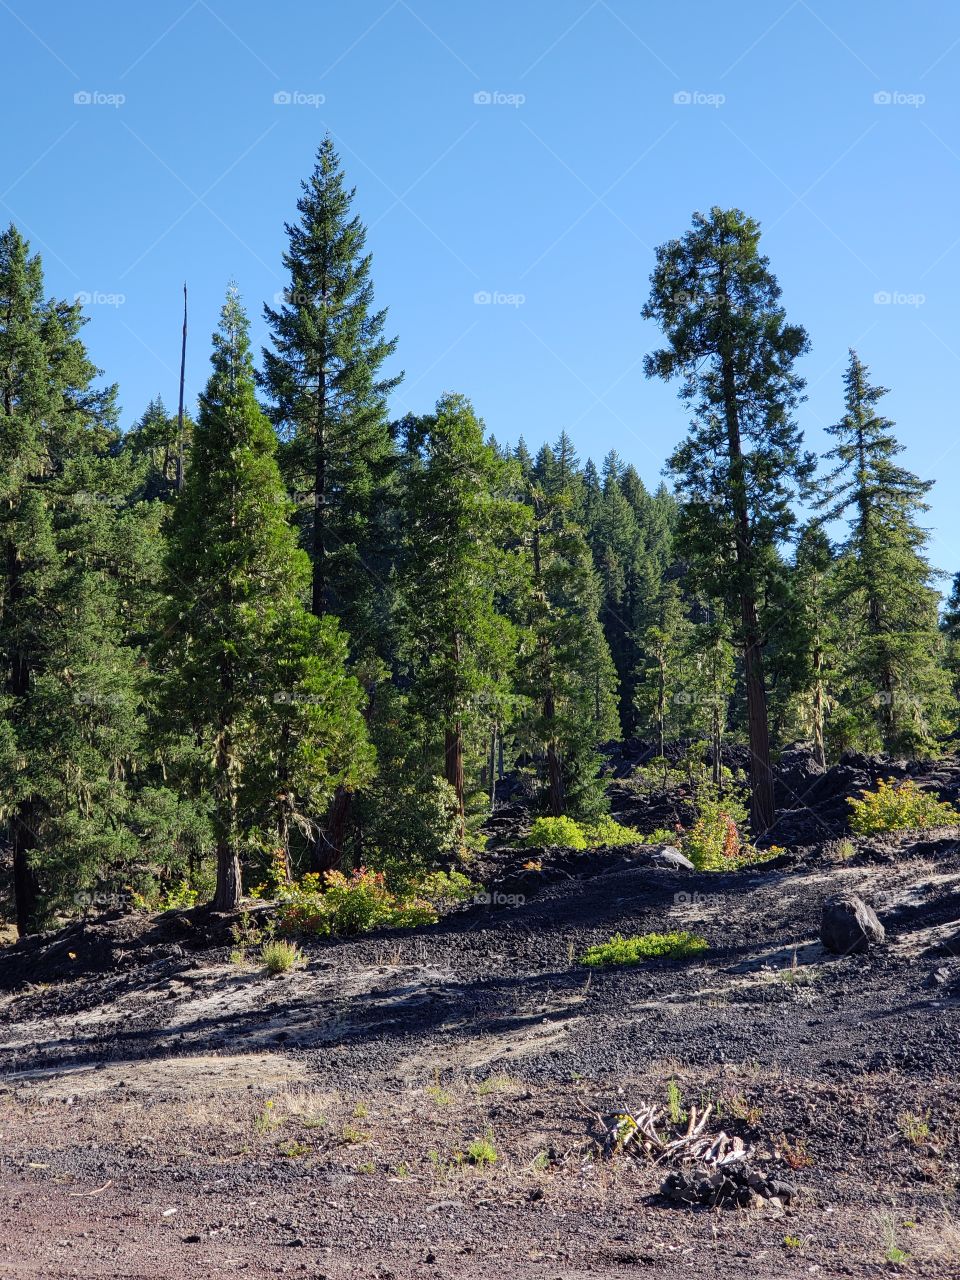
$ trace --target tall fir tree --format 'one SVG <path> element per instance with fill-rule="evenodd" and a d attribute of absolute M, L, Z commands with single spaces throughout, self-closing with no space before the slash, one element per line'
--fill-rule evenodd
<path fill-rule="evenodd" d="M 288 482 L 301 502 L 304 543 L 312 562 L 311 608 L 316 616 L 330 612 L 343 621 L 355 653 L 376 645 L 373 597 L 376 587 L 375 499 L 390 467 L 392 450 L 386 399 L 402 376 L 385 376 L 382 368 L 395 349 L 397 340 L 384 337 L 386 310 L 373 310 L 372 258 L 365 250 L 367 230 L 352 208 L 356 190 L 346 188 L 339 157 L 329 136 L 321 143 L 312 175 L 302 186 L 298 222 L 285 225 L 289 243 L 282 262 L 290 280 L 280 307 L 264 307 L 274 346 L 264 350 L 262 383 L 272 399 L 272 416 L 284 443 L 281 456 Z"/>
<path fill-rule="evenodd" d="M 167 566 L 169 599 L 163 641 L 170 713 L 177 724 L 191 728 L 202 748 L 203 784 L 212 796 L 217 872 L 214 906 L 223 911 L 235 909 L 241 897 L 241 850 L 269 830 L 283 841 L 292 814 L 307 823 L 339 785 L 354 786 L 365 777 L 370 765 L 358 683 L 345 673 L 346 645 L 334 619 L 314 617 L 305 607 L 311 566 L 287 520 L 292 511 L 277 464 L 275 435 L 257 403 L 246 316 L 234 289 L 230 289 L 213 342 L 212 373 L 201 401 L 190 466 L 171 521 Z"/>
<path fill-rule="evenodd" d="M 856 618 L 857 641 L 847 654 L 842 677 L 848 712 L 860 727 L 863 745 L 894 751 L 918 752 L 931 749 L 941 730 L 946 696 L 938 618 L 938 595 L 932 584 L 934 575 L 925 554 L 930 534 L 917 523 L 917 516 L 928 509 L 924 498 L 932 486 L 895 462 L 904 449 L 893 433 L 894 423 L 877 410 L 887 389 L 870 384 L 869 371 L 853 350 L 844 379 L 846 409 L 841 421 L 827 429 L 837 443 L 826 456 L 837 464 L 825 480 L 827 492 L 819 504 L 825 523 L 847 516 L 851 525 L 838 577 L 834 608 Z"/>
<path fill-rule="evenodd" d="M 398 341 L 385 336 L 386 310 L 375 310 L 370 254 L 366 252 L 366 228 L 352 209 L 356 190 L 346 186 L 338 154 L 329 135 L 319 146 L 315 167 L 297 203 L 299 221 L 285 225 L 289 243 L 283 262 L 290 279 L 281 306 L 264 310 L 274 343 L 264 351 L 262 383 L 272 400 L 272 416 L 282 439 L 281 461 L 289 485 L 299 505 L 299 524 L 312 566 L 311 609 L 317 617 L 329 612 L 340 620 L 348 635 L 352 662 L 368 688 L 370 714 L 377 679 L 382 675 L 390 612 L 387 543 L 390 513 L 396 504 L 387 494 L 395 458 L 386 402 L 403 375 L 387 376 L 383 369 Z M 334 800 L 321 838 L 314 847 L 314 864 L 318 871 L 342 861 L 350 821 L 351 791 L 341 787 Z"/>
<path fill-rule="evenodd" d="M 737 611 L 746 688 L 751 759 L 751 824 L 755 838 L 767 831 L 774 820 L 773 778 L 763 650 L 766 636 L 760 609 L 775 547 L 788 536 L 795 521 L 790 502 L 810 477 L 815 462 L 802 449 L 802 436 L 792 417 L 804 384 L 792 367 L 809 346 L 804 329 L 788 323 L 780 301 L 780 288 L 759 248 L 760 226 L 740 211 L 713 208 L 709 215 L 695 214 L 690 232 L 659 247 L 644 315 L 661 326 L 668 345 L 645 358 L 649 377 L 682 378 L 681 397 L 692 406 L 696 415 L 687 438 L 673 454 L 668 465 L 685 500 L 677 536 L 683 554 L 706 565 L 711 595 Z"/>
<path fill-rule="evenodd" d="M 506 548 L 522 517 L 522 507 L 509 496 L 509 464 L 484 442 L 482 425 L 465 397 L 449 394 L 439 401 L 434 415 L 407 421 L 404 445 L 404 549 L 401 561 L 402 651 L 406 658 L 412 701 L 430 739 L 440 748 L 444 778 L 453 789 L 462 822 L 465 817 L 468 786 L 465 758 L 469 739 L 486 742 L 486 730 L 508 694 L 513 647 L 512 627 L 497 605 L 506 566 Z"/>
<path fill-rule="evenodd" d="M 520 741 L 543 766 L 546 806 L 553 815 L 595 816 L 604 806 L 598 745 L 618 735 L 616 674 L 600 621 L 601 590 L 583 532 L 572 517 L 572 497 L 567 490 L 548 490 L 532 477 L 528 483 L 528 501 L 532 511 L 532 525 L 526 542 L 528 563 L 518 607 L 522 625 L 518 685 L 529 706 L 519 730 Z"/>

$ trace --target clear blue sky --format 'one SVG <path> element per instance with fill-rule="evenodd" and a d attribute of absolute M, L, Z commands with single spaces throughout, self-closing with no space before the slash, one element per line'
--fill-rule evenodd
<path fill-rule="evenodd" d="M 244 0 L 0 1 L 4 133 L 0 217 L 15 220 L 44 257 L 49 293 L 94 295 L 85 334 L 93 357 L 118 384 L 127 426 L 155 393 L 176 404 L 181 281 L 191 288 L 190 401 L 206 379 L 211 331 L 229 278 L 237 278 L 262 343 L 261 303 L 282 288 L 283 230 L 324 130 L 334 134 L 369 229 L 378 303 L 388 306 L 406 378 L 393 407 L 425 411 L 445 389 L 466 392 L 498 439 L 538 444 L 567 428 L 585 457 L 617 449 L 652 485 L 686 422 L 673 388 L 644 381 L 641 360 L 658 335 L 641 317 L 655 245 L 684 231 L 694 209 L 737 204 L 757 218 L 791 318 L 807 326 L 814 348 L 803 364 L 810 397 L 800 416 L 812 447 L 839 413 L 846 348 L 854 344 L 885 386 L 911 469 L 937 481 L 932 497 L 933 561 L 950 572 L 960 568 L 960 451 L 956 390 L 960 377 L 960 147 L 956 85 L 960 76 L 960 9 L 954 0 L 750 0 L 657 4 L 629 0 Z M 477 304 L 482 291 L 514 299 Z"/>

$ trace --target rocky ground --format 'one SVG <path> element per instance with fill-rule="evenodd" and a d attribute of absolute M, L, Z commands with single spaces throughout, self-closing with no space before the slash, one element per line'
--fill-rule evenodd
<path fill-rule="evenodd" d="M 310 944 L 301 970 L 271 979 L 255 961 L 231 963 L 225 923 L 199 913 L 110 917 L 0 953 L 0 1277 L 108 1278 L 265 1276 L 390 1277 L 657 1277 L 960 1276 L 960 1078 L 960 847 L 955 830 L 838 845 L 833 827 L 753 871 L 707 875 L 661 866 L 642 848 L 585 854 L 545 853 L 541 871 L 527 871 L 509 850 L 488 861 L 489 887 L 512 901 L 473 905 L 424 930 Z M 660 1193 L 671 1167 L 604 1151 L 604 1132 L 617 1112 L 668 1103 L 685 1112 L 712 1106 L 707 1128 L 752 1146 L 752 1167 L 793 1192 L 743 1208 L 675 1203 Z M 612 936 L 678 928 L 703 934 L 710 949 L 694 959 L 594 971 L 577 962 L 585 947 Z M 817 940 L 822 903 L 839 891 L 856 891 L 878 910 L 888 941 L 865 956 L 831 956 Z M 627 788 L 614 799 L 622 817 L 637 800 Z"/>

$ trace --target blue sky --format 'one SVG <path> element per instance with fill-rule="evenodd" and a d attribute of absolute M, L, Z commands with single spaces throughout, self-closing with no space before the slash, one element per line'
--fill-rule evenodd
<path fill-rule="evenodd" d="M 379 304 L 388 306 L 405 377 L 394 410 L 427 410 L 445 389 L 466 392 L 498 439 L 538 444 L 567 428 L 584 457 L 615 449 L 653 485 L 686 423 L 674 389 L 644 380 L 641 360 L 659 336 L 641 317 L 655 245 L 686 230 L 693 210 L 737 204 L 759 219 L 790 318 L 807 326 L 814 347 L 802 364 L 810 392 L 799 415 L 811 447 L 823 448 L 822 427 L 838 418 L 847 348 L 853 344 L 891 392 L 885 403 L 907 448 L 905 464 L 937 484 L 931 495 L 934 563 L 951 573 L 960 567 L 960 434 L 957 429 L 960 151 L 956 85 L 960 71 L 960 10 L 953 0 L 815 0 L 649 3 L 632 0 L 312 0 L 156 0 L 152 3 L 0 0 L 4 134 L 0 218 L 16 222 L 44 257 L 49 293 L 91 295 L 86 338 L 93 357 L 118 384 L 127 426 L 156 392 L 175 405 L 182 280 L 192 291 L 187 395 L 193 399 L 207 376 L 210 333 L 229 279 L 236 278 L 252 316 L 257 348 L 265 338 L 260 305 L 282 289 L 283 228 L 325 129 L 334 135 L 367 223 Z"/>

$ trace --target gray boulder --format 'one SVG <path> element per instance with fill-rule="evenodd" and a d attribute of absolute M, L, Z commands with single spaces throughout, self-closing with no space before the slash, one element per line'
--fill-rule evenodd
<path fill-rule="evenodd" d="M 846 955 L 866 952 L 870 946 L 882 944 L 885 939 L 885 930 L 873 909 L 856 894 L 846 893 L 837 895 L 827 900 L 823 906 L 820 930 L 821 941 L 827 950 L 838 955 Z"/>
<path fill-rule="evenodd" d="M 675 847 L 666 846 L 652 850 L 648 855 L 649 865 L 677 870 L 695 871 L 694 864 Z"/>

